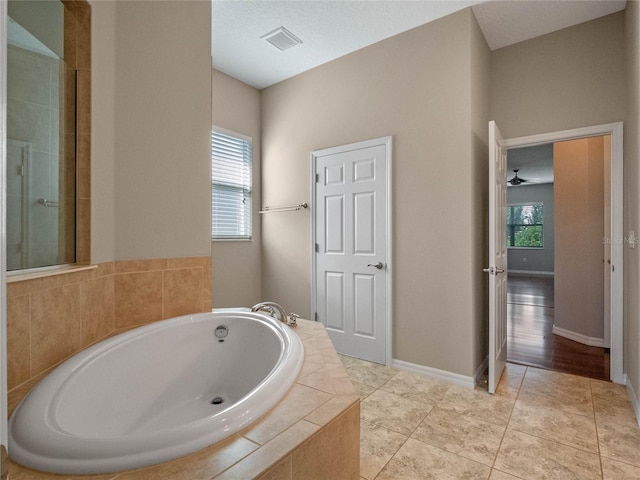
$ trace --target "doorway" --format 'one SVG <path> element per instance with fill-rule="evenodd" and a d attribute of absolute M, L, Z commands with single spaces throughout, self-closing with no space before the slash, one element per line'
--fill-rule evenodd
<path fill-rule="evenodd" d="M 610 135 L 611 141 L 608 150 L 610 154 L 608 177 L 606 184 L 605 202 L 609 202 L 610 218 L 605 220 L 605 235 L 600 240 L 600 249 L 610 248 L 605 254 L 604 265 L 601 270 L 610 274 L 600 276 L 607 277 L 603 289 L 608 293 L 603 300 L 605 305 L 603 309 L 607 311 L 610 324 L 603 329 L 610 335 L 604 335 L 603 342 L 610 340 L 610 369 L 607 378 L 617 383 L 623 383 L 624 379 L 622 370 L 623 348 L 622 308 L 623 268 L 622 260 L 624 240 L 622 224 L 622 123 L 604 125 L 505 140 L 503 145 L 507 149 L 561 142 L 578 139 L 585 139 Z M 549 285 L 531 285 L 524 287 L 522 283 L 513 282 L 513 300 L 519 297 L 523 307 L 534 308 L 549 308 L 550 297 L 543 292 L 549 292 Z M 554 347 L 567 343 L 566 337 L 558 339 L 558 335 L 549 335 L 556 340 Z M 553 306 L 555 315 L 557 285 L 554 285 Z M 530 303 L 532 298 L 543 304 L 537 306 Z M 521 300 L 527 295 L 530 299 L 528 305 Z M 594 353 L 587 348 L 582 354 Z M 594 338 L 590 334 L 585 334 L 585 337 Z M 584 345 L 584 347 L 594 347 L 594 345 Z M 556 333 L 560 330 L 556 327 Z"/>
<path fill-rule="evenodd" d="M 386 365 L 391 362 L 391 136 L 315 151 L 312 155 L 312 268 L 312 311 L 316 320 L 323 323 L 338 353 Z"/>
<path fill-rule="evenodd" d="M 609 379 L 609 356 L 606 351 L 608 323 L 606 295 L 609 269 L 603 267 L 610 256 L 606 224 L 610 217 L 609 186 L 610 136 L 598 136 L 512 149 L 508 151 L 509 186 L 507 190 L 508 302 L 508 361 L 601 379 Z"/>

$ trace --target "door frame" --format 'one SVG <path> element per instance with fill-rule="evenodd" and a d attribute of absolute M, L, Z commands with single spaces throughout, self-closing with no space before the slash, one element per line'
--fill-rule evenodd
<path fill-rule="evenodd" d="M 8 472 L 8 466 L 7 449 L 8 443 L 7 432 L 8 418 L 7 377 L 7 342 L 6 271 L 6 165 L 6 151 L 7 147 L 6 140 L 7 101 L 6 96 L 7 70 L 7 23 L 8 19 L 7 8 L 7 2 L 0 2 L 0 143 L 0 200 L 0 249 L 0 476 Z"/>
<path fill-rule="evenodd" d="M 310 246 L 311 256 L 311 319 L 317 321 L 317 284 L 316 279 L 317 269 L 316 246 L 317 241 L 316 222 L 317 218 L 316 199 L 317 192 L 316 171 L 318 157 L 351 151 L 375 146 L 384 145 L 386 154 L 386 219 L 387 227 L 386 236 L 387 250 L 386 267 L 384 271 L 386 290 L 386 300 L 385 323 L 386 327 L 385 364 L 390 367 L 392 360 L 392 329 L 393 323 L 392 319 L 393 305 L 393 253 L 392 242 L 393 234 L 392 211 L 392 136 L 386 136 L 369 140 L 312 151 L 310 155 L 311 163 L 310 175 L 311 189 L 311 242 Z"/>
<path fill-rule="evenodd" d="M 623 122 L 612 123 L 520 137 L 505 139 L 503 145 L 507 149 L 599 136 L 611 135 L 611 186 L 610 191 L 611 199 L 611 244 L 611 261 L 614 268 L 611 278 L 611 335 L 610 378 L 613 383 L 625 384 L 624 367 L 624 351 L 623 297 L 624 279 L 623 248 L 627 240 L 634 241 L 636 239 L 628 239 L 624 236 L 623 187 Z"/>

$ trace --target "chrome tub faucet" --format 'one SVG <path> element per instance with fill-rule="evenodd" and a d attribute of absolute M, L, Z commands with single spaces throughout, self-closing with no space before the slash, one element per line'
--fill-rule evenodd
<path fill-rule="evenodd" d="M 278 304 L 274 302 L 264 301 L 266 302 L 261 302 L 253 306 L 251 309 L 252 312 L 265 311 L 269 313 L 274 318 L 281 321 L 289 326 L 296 326 L 297 322 L 296 319 L 300 317 L 293 313 L 291 315 L 287 315 L 287 314 L 283 307 Z"/>

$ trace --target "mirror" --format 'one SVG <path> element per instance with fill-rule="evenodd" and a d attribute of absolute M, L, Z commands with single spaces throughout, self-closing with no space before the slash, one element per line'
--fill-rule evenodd
<path fill-rule="evenodd" d="M 9 0 L 8 8 L 7 91 L 7 271 L 55 265 L 76 263 L 76 156 L 76 69 L 64 59 L 75 54 L 74 35 L 65 34 L 65 26 L 69 27 L 69 20 L 65 21 L 65 6 L 58 0 L 37 1 Z"/>

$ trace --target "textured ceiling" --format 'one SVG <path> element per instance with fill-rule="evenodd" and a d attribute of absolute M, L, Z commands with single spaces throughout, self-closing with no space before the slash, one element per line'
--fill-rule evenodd
<path fill-rule="evenodd" d="M 331 1 L 327 0 L 311 1 L 286 1 L 264 0 L 256 1 L 234 0 L 213 0 L 212 17 L 212 51 L 214 68 L 257 88 L 263 88 L 364 47 L 472 5 L 480 1 L 405 1 L 401 0 L 363 1 Z M 302 45 L 283 51 L 279 51 L 260 37 L 283 25 L 303 41 Z"/>
<path fill-rule="evenodd" d="M 478 0 L 458 1 L 452 0 L 229 0 L 213 0 L 212 31 L 213 67 L 256 88 L 263 88 L 384 39 L 471 6 L 492 50 L 506 46 L 624 9 L 626 0 L 501 0 L 485 2 Z M 302 40 L 303 44 L 281 52 L 261 38 L 282 25 Z"/>

